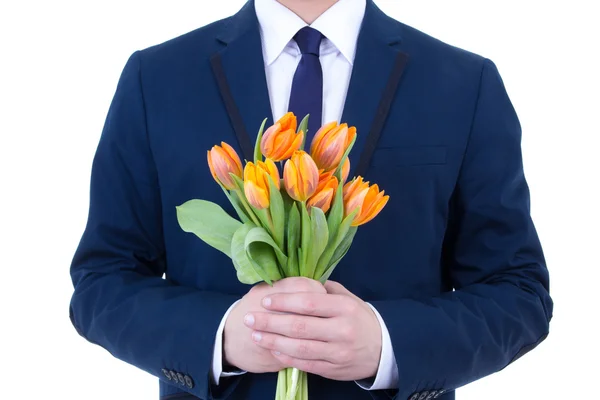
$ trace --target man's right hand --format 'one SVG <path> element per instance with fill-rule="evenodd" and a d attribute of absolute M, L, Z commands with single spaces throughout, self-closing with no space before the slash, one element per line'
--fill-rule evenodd
<path fill-rule="evenodd" d="M 251 288 L 249 292 L 235 305 L 228 316 L 223 333 L 223 350 L 224 370 L 227 364 L 249 372 L 255 373 L 276 372 L 285 368 L 272 354 L 269 350 L 262 348 L 254 343 L 251 336 L 253 331 L 244 324 L 244 318 L 250 312 L 264 312 L 261 302 L 264 297 L 274 293 L 286 293 L 305 292 L 328 293 L 320 282 L 308 278 L 292 277 L 275 282 L 272 287 L 265 283 L 259 284 Z"/>

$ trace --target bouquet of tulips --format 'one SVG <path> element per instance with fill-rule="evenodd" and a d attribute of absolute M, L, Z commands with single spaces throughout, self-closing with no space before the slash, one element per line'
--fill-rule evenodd
<path fill-rule="evenodd" d="M 304 150 L 308 121 L 307 115 L 298 126 L 294 113 L 288 113 L 263 133 L 266 121 L 264 120 L 257 136 L 253 161 L 247 161 L 244 166 L 234 149 L 224 142 L 208 151 L 208 164 L 212 175 L 237 212 L 239 220 L 232 217 L 215 203 L 196 199 L 188 201 L 177 208 L 178 222 L 183 230 L 194 234 L 205 242 L 231 258 L 240 282 L 251 285 L 262 281 L 269 283 L 288 277 L 300 276 L 315 279 L 324 283 L 349 249 L 358 227 L 374 218 L 384 207 L 389 198 L 376 184 L 370 185 L 359 176 L 346 183 L 350 166 L 348 156 L 356 138 L 356 128 L 334 122 L 323 126 L 315 135 L 310 146 L 310 154 Z M 307 377 L 305 372 L 290 368 L 279 372 L 275 400 L 308 399 Z"/>

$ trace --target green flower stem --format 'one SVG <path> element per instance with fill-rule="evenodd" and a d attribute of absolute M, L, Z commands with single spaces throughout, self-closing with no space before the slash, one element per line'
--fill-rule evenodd
<path fill-rule="evenodd" d="M 287 369 L 279 371 L 278 376 L 276 391 L 276 400 L 286 400 L 287 384 Z"/>
<path fill-rule="evenodd" d="M 261 226 L 260 222 L 251 208 L 245 197 L 245 195 L 241 194 L 236 189 L 236 193 L 242 204 L 255 225 L 257 226 Z"/>
<path fill-rule="evenodd" d="M 288 368 L 288 384 L 286 400 L 295 400 L 298 391 L 300 378 L 300 371 L 296 368 Z"/>

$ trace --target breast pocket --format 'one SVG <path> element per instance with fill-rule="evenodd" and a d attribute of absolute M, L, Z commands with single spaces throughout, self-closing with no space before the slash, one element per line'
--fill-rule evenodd
<path fill-rule="evenodd" d="M 415 166 L 438 165 L 445 165 L 447 160 L 447 146 L 403 146 L 401 147 L 388 147 L 376 149 L 371 160 L 371 167 L 377 168 L 386 167 L 406 167 Z"/>

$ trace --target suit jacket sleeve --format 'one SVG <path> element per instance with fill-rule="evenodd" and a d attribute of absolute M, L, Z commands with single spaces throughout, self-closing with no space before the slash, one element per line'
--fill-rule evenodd
<path fill-rule="evenodd" d="M 78 333 L 89 341 L 103 347 L 116 357 L 152 374 L 181 389 L 189 392 L 202 399 L 213 398 L 213 389 L 223 393 L 233 389 L 237 378 L 230 378 L 217 388 L 209 380 L 215 335 L 222 316 L 238 297 L 178 285 L 162 277 L 166 270 L 165 249 L 162 232 L 161 199 L 157 174 L 147 134 L 140 55 L 138 51 L 131 56 L 122 73 L 93 162 L 92 170 L 89 214 L 86 228 L 73 259 L 70 272 L 75 289 L 70 304 L 70 318 Z M 184 382 L 166 378 L 170 370 L 187 377 Z"/>
<path fill-rule="evenodd" d="M 411 298 L 389 301 L 372 301 L 373 306 L 380 312 L 389 330 L 399 370 L 400 387 L 394 398 L 405 400 L 416 392 L 454 389 L 504 368 L 540 343 L 548 333 L 553 304 L 549 294 L 549 277 L 539 240 L 530 216 L 529 191 L 524 175 L 521 152 L 521 128 L 496 67 L 491 61 L 485 60 L 482 67 L 480 86 L 468 144 L 453 197 L 443 252 L 443 266 L 449 275 L 455 290 L 433 298 Z"/>

